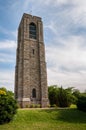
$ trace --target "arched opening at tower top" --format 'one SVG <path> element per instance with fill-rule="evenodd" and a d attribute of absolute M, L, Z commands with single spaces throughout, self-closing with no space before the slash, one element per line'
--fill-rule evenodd
<path fill-rule="evenodd" d="M 33 39 L 36 39 L 36 26 L 33 22 L 29 24 L 29 37 Z"/>

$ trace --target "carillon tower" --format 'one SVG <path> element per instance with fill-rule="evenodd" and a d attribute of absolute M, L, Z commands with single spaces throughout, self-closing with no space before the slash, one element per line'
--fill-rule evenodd
<path fill-rule="evenodd" d="M 48 103 L 48 96 L 47 79 L 46 67 L 45 56 L 45 50 L 43 36 L 43 24 L 41 18 L 36 16 L 33 16 L 29 14 L 24 14 L 21 20 L 18 30 L 18 43 L 16 59 L 15 79 L 15 97 L 17 100 L 20 106 L 21 107 L 23 108 L 31 105 L 32 104 L 40 104 L 42 108 L 43 107 L 47 107 Z"/>

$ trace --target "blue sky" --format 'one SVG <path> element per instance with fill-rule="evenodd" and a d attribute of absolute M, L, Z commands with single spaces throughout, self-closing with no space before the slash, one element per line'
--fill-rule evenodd
<path fill-rule="evenodd" d="M 32 13 L 32 15 L 34 15 L 42 17 L 44 28 L 44 38 L 46 53 L 47 69 L 48 85 L 52 85 L 56 84 L 60 86 L 67 87 L 74 87 L 79 90 L 82 91 L 86 90 L 86 1 L 84 0 L 49 0 L 43 1 L 45 0 L 10 0 L 0 0 L 0 87 L 4 86 L 8 89 L 10 90 L 14 90 L 15 67 L 16 62 L 16 58 L 17 36 L 17 29 L 21 19 L 23 13 Z"/>

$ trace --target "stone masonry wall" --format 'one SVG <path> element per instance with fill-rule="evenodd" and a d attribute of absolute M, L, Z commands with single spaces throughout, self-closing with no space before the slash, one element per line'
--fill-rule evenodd
<path fill-rule="evenodd" d="M 18 44 L 17 53 L 16 62 L 15 79 L 15 97 L 18 101 L 18 102 L 21 107 L 25 107 L 32 104 L 40 104 L 42 108 L 43 107 L 47 107 L 48 103 L 48 96 L 47 79 L 46 67 L 45 56 L 45 49 L 43 39 L 43 25 L 40 17 L 33 16 L 28 14 L 24 14 L 20 23 L 18 31 Z M 36 34 L 37 38 L 35 39 L 29 38 L 29 25 L 32 21 L 36 26 Z M 32 90 L 35 89 L 36 89 L 36 97 L 35 99 L 32 95 Z"/>

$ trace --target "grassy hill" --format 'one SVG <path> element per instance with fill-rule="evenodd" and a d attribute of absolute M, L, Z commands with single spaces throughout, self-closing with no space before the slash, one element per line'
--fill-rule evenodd
<path fill-rule="evenodd" d="M 86 113 L 79 111 L 76 109 L 19 109 L 17 113 L 14 118 L 14 120 L 7 124 L 1 125 L 0 126 L 0 130 L 86 130 Z"/>

